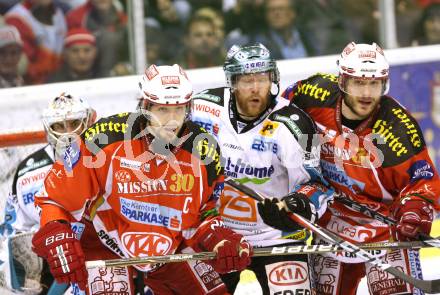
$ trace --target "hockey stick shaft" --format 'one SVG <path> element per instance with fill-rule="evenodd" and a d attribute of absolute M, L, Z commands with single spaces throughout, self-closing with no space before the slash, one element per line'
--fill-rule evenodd
<path fill-rule="evenodd" d="M 330 243 L 334 243 L 337 244 L 346 251 L 351 253 L 364 260 L 364 261 L 374 265 L 383 270 L 425 292 L 430 293 L 436 293 L 440 292 L 440 280 L 422 280 L 414 278 L 402 272 L 389 264 L 385 263 L 380 259 L 372 255 L 368 252 L 364 250 L 324 228 L 323 228 L 318 225 L 313 223 L 301 216 L 293 213 L 290 214 L 291 219 L 303 227 L 319 235 Z M 235 188 L 258 201 L 264 201 L 265 197 L 261 194 L 246 186 L 238 183 L 229 178 L 225 182 Z"/>
<path fill-rule="evenodd" d="M 126 258 L 107 260 L 86 261 L 86 268 L 92 268 L 110 266 L 125 266 L 146 264 L 155 263 L 167 263 L 180 262 L 192 260 L 209 260 L 215 258 L 216 254 L 215 252 L 198 252 L 200 253 L 178 254 L 138 258 Z M 279 246 L 259 248 L 255 248 L 253 252 L 253 257 L 268 256 L 277 256 L 303 254 L 317 254 L 333 252 L 341 252 L 345 250 L 335 243 L 330 245 L 301 245 Z M 420 241 L 413 241 L 411 242 L 394 242 L 372 243 L 357 245 L 364 250 L 378 250 L 411 249 L 421 248 L 426 245 Z"/>

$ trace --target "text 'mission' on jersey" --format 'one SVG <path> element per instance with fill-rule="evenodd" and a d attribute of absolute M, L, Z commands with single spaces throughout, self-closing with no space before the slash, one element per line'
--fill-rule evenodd
<path fill-rule="evenodd" d="M 201 130 L 199 126 L 191 122 L 186 122 L 181 136 L 185 141 L 165 158 L 150 152 L 145 137 L 140 136 L 145 119 L 142 115 L 135 113 L 124 113 L 101 119 L 85 131 L 80 142 L 71 145 L 67 150 L 62 163 L 55 163 L 45 182 L 45 191 L 36 197 L 36 202 L 42 209 L 41 225 L 51 220 L 65 219 L 71 216 L 78 221 L 85 212 L 92 218 L 96 232 L 104 245 L 121 257 L 141 257 L 171 254 L 184 245 L 191 245 L 194 237 L 205 224 L 217 219 L 216 202 L 223 189 L 223 169 L 220 164 L 219 150 L 214 138 Z M 143 270 L 149 270 L 151 265 L 137 267 Z"/>

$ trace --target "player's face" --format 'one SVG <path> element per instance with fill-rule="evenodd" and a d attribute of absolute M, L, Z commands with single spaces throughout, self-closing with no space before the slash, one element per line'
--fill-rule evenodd
<path fill-rule="evenodd" d="M 242 115 L 250 117 L 256 117 L 262 113 L 267 107 L 269 103 L 270 97 L 270 91 L 272 83 L 270 73 L 266 72 L 267 73 L 259 73 L 242 75 L 238 76 L 235 84 L 235 88 L 234 92 L 237 104 L 237 108 Z"/>
<path fill-rule="evenodd" d="M 68 120 L 61 122 L 57 122 L 51 125 L 51 127 L 56 133 L 60 134 L 71 133 L 75 133 L 78 135 L 80 135 L 84 129 L 83 124 L 83 120 L 77 119 L 73 120 Z"/>
<path fill-rule="evenodd" d="M 149 128 L 153 135 L 159 137 L 166 142 L 170 142 L 176 139 L 177 135 L 181 128 L 184 122 L 188 109 L 188 105 L 174 106 L 152 105 L 149 109 Z"/>
<path fill-rule="evenodd" d="M 344 98 L 344 105 L 342 109 L 343 115 L 348 118 L 351 119 L 359 120 L 367 118 L 374 111 L 376 107 L 379 103 L 382 95 L 383 89 L 383 85 L 384 81 L 379 79 L 362 79 L 348 78 L 346 82 L 347 83 L 345 87 L 346 91 L 346 94 Z"/>

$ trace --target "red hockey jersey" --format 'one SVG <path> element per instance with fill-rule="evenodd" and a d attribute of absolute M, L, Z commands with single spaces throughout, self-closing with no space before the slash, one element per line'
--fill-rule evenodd
<path fill-rule="evenodd" d="M 389 96 L 382 96 L 380 106 L 373 115 L 354 130 L 341 125 L 341 114 L 342 94 L 338 87 L 337 76 L 325 74 L 317 74 L 286 88 L 283 95 L 309 114 L 316 123 L 323 140 L 321 151 L 321 165 L 323 175 L 336 189 L 359 203 L 364 204 L 385 215 L 390 216 L 390 207 L 404 196 L 424 199 L 432 204 L 437 211 L 439 207 L 440 182 L 438 174 L 428 154 L 422 133 L 416 121 L 403 106 Z M 333 232 L 353 242 L 367 242 L 384 241 L 390 239 L 390 231 L 387 225 L 352 210 L 335 201 L 325 215 L 320 219 L 320 223 Z"/>
<path fill-rule="evenodd" d="M 196 236 L 206 227 L 216 223 L 215 210 L 216 202 L 223 189 L 223 169 L 220 163 L 220 156 L 215 139 L 190 122 L 186 123 L 182 138 L 186 139 L 165 156 L 159 156 L 150 152 L 146 138 L 139 135 L 143 129 L 144 116 L 137 114 L 122 114 L 102 119 L 86 130 L 78 144 L 72 144 L 66 151 L 63 163 L 56 162 L 45 181 L 45 190 L 36 196 L 36 203 L 42 210 L 41 225 L 56 219 L 80 220 L 86 211 L 92 220 L 96 231 L 103 244 L 121 257 L 138 257 L 171 254 L 184 245 L 192 245 Z M 137 267 L 145 272 L 153 267 L 148 265 Z"/>

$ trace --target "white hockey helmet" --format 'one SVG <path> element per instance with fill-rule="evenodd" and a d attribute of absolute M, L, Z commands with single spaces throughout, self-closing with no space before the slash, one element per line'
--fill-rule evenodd
<path fill-rule="evenodd" d="M 153 64 L 146 69 L 139 82 L 139 86 L 142 98 L 145 102 L 139 106 L 143 107 L 150 103 L 160 105 L 185 105 L 191 102 L 193 90 L 192 85 L 183 69 L 179 65 L 175 64 L 172 66 L 157 66 Z"/>
<path fill-rule="evenodd" d="M 63 155 L 66 148 L 75 137 L 82 134 L 94 120 L 95 114 L 94 110 L 89 107 L 88 103 L 80 98 L 77 98 L 63 92 L 61 94 L 50 101 L 48 107 L 43 112 L 42 119 L 48 141 L 55 149 L 56 153 L 60 156 Z M 56 124 L 62 124 L 58 126 L 67 131 L 57 131 Z M 70 121 L 69 129 L 67 123 Z"/>
<path fill-rule="evenodd" d="M 347 78 L 370 79 L 376 80 L 379 79 L 383 81 L 382 95 L 386 94 L 389 89 L 389 65 L 386 59 L 383 51 L 381 47 L 375 43 L 369 44 L 356 44 L 355 42 L 351 42 L 345 47 L 337 61 L 339 72 L 339 87 L 343 92 L 348 93 L 347 91 L 346 84 Z"/>

